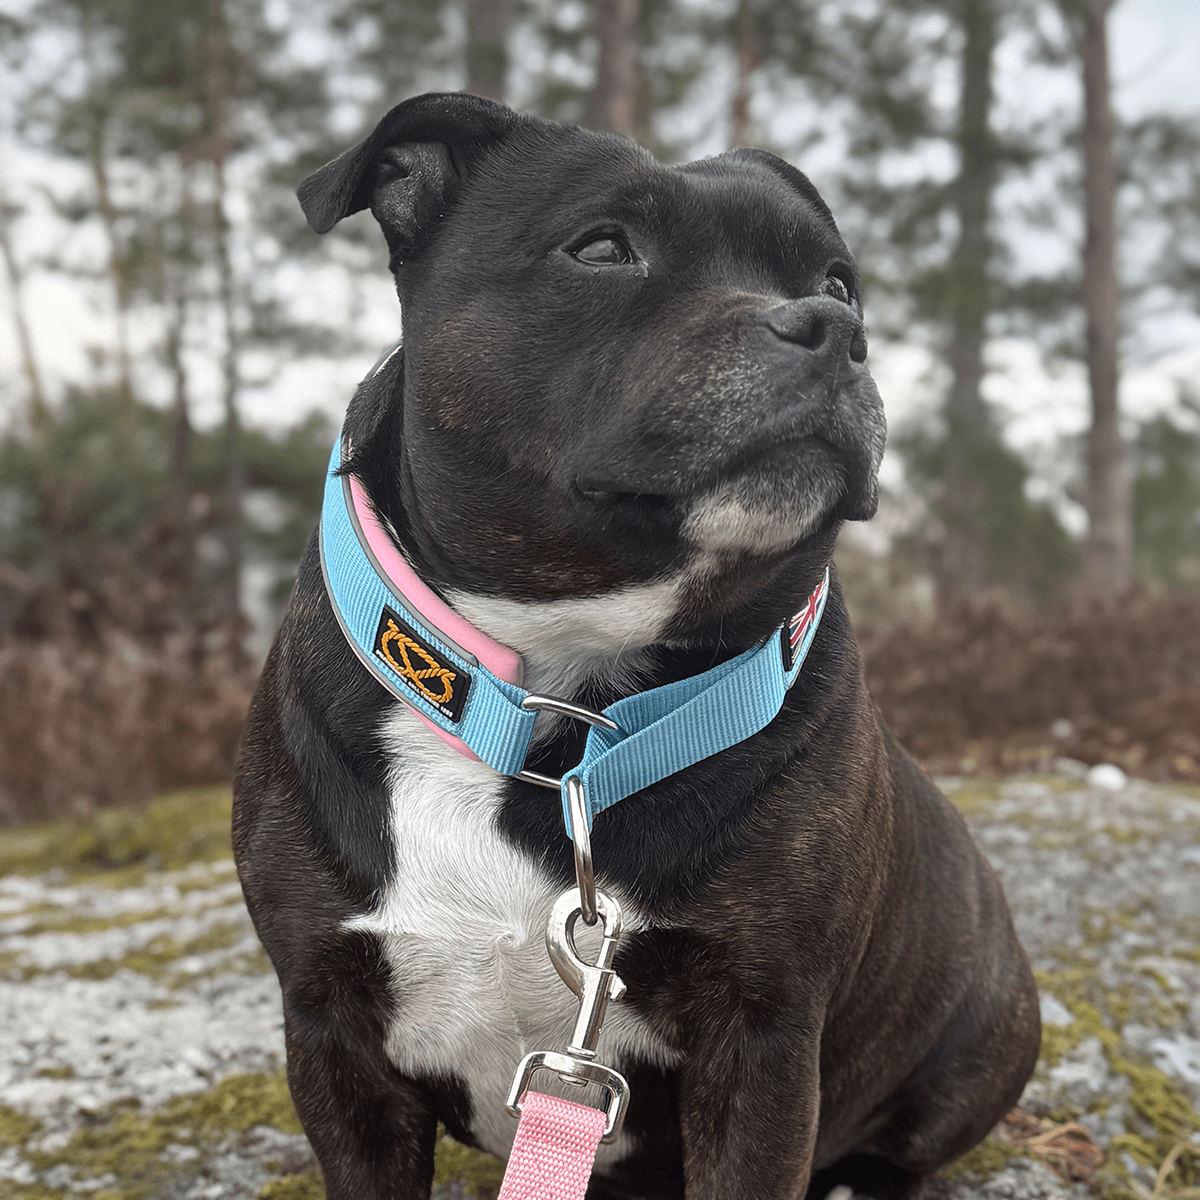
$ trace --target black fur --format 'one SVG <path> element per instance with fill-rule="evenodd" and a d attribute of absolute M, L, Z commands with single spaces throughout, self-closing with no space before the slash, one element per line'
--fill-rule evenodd
<path fill-rule="evenodd" d="M 830 559 L 840 522 L 873 513 L 884 420 L 868 371 L 856 268 L 823 201 L 803 174 L 762 150 L 666 169 L 625 140 L 536 121 L 470 96 L 425 96 L 398 106 L 366 141 L 304 182 L 300 200 L 317 232 L 368 206 L 385 230 L 404 315 L 405 347 L 359 390 L 347 416 L 355 472 L 423 578 L 438 591 L 540 603 L 687 575 L 673 620 L 638 660 L 644 688 L 700 672 L 767 637 L 809 593 Z M 821 1197 L 841 1182 L 883 1200 L 916 1196 L 933 1173 L 981 1139 L 1016 1100 L 1038 1054 L 1037 996 L 996 879 L 971 843 L 963 822 L 884 729 L 867 695 L 837 579 L 805 668 L 776 719 L 757 735 L 628 799 L 597 818 L 592 845 L 604 882 L 638 907 L 649 927 L 623 939 L 616 963 L 632 1007 L 682 1060 L 674 1071 L 628 1062 L 635 1153 L 592 1181 L 594 1198 Z M 249 908 L 283 985 L 292 1093 L 334 1199 L 428 1195 L 436 1121 L 469 1143 L 475 1102 L 461 1078 L 406 1078 L 385 1055 L 386 1023 L 405 1009 L 407 980 L 392 975 L 375 936 L 343 929 L 346 919 L 369 912 L 400 865 L 388 835 L 388 762 L 379 727 L 395 702 L 362 669 L 340 634 L 324 591 L 314 541 L 254 701 L 236 782 L 235 849 Z M 567 888 L 573 863 L 556 804 L 540 789 L 508 780 L 495 821 L 500 834 Z M 800 533 L 764 549 L 699 543 L 700 500 L 721 491 L 751 514 L 795 515 Z M 535 746 L 530 766 L 555 775 L 580 758 L 583 732 L 568 726 Z M 580 676 L 575 697 L 599 708 L 622 695 L 619 676 L 600 665 Z"/>

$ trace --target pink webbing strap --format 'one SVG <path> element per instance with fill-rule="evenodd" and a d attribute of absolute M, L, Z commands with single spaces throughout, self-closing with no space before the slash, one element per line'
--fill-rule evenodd
<path fill-rule="evenodd" d="M 529 1091 L 521 1101 L 521 1116 L 498 1200 L 583 1200 L 600 1140 L 606 1125 L 606 1114 L 602 1111 L 563 1099 Z"/>

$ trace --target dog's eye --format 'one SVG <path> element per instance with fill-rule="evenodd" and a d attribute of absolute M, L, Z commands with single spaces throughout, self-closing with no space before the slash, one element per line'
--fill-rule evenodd
<path fill-rule="evenodd" d="M 632 263 L 635 259 L 632 251 L 620 240 L 610 237 L 602 237 L 589 242 L 570 252 L 576 259 L 590 265 L 620 265 Z"/>
<path fill-rule="evenodd" d="M 834 275 L 829 275 L 823 281 L 819 288 L 820 292 L 848 305 L 852 304 L 850 289 L 843 279 Z"/>

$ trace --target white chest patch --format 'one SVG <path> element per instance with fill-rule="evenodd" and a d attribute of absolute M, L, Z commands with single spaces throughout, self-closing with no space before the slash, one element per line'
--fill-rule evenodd
<path fill-rule="evenodd" d="M 549 912 L 561 889 L 529 858 L 517 851 L 495 830 L 502 781 L 488 766 L 466 759 L 434 737 L 405 709 L 397 707 L 382 731 L 394 765 L 391 787 L 391 830 L 397 862 L 396 877 L 373 912 L 348 924 L 381 937 L 401 1001 L 387 1036 L 386 1053 L 400 1070 L 426 1076 L 454 1076 L 468 1084 L 474 1116 L 472 1133 L 483 1147 L 503 1157 L 509 1153 L 517 1124 L 503 1107 L 516 1066 L 525 1054 L 537 1049 L 565 1050 L 579 1005 L 548 959 L 544 939 Z M 678 1061 L 637 1015 L 618 1003 L 609 1007 L 597 1050 L 600 1061 L 618 1069 L 636 1059 L 667 1067 Z M 534 1088 L 601 1106 L 599 1093 L 566 1086 L 548 1072 L 538 1072 Z M 624 1133 L 613 1146 L 599 1148 L 598 1165 L 621 1158 L 632 1148 Z M 617 890 L 627 932 L 646 926 Z M 582 957 L 594 957 L 594 946 L 580 921 L 577 941 Z M 559 805 L 555 793 L 546 792 L 546 804 Z"/>
<path fill-rule="evenodd" d="M 455 592 L 449 597 L 454 608 L 501 643 L 519 651 L 525 663 L 525 689 L 570 697 L 587 677 L 601 673 L 624 691 L 638 690 L 646 646 L 660 641 L 680 603 L 683 576 L 677 575 L 667 580 L 631 585 L 604 594 L 534 602 Z"/>

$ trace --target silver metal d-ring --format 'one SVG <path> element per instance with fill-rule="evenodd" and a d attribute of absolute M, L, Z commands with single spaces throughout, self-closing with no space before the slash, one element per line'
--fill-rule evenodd
<path fill-rule="evenodd" d="M 595 924 L 598 918 L 597 901 L 586 806 L 586 799 L 582 782 L 579 777 L 572 775 L 566 780 L 569 813 L 571 821 L 577 883 L 579 892 L 581 914 L 585 923 L 590 926 Z"/>
<path fill-rule="evenodd" d="M 537 694 L 529 694 L 519 703 L 522 708 L 532 711 L 550 711 L 615 732 L 620 732 L 620 726 L 604 714 L 580 705 L 554 697 Z M 534 785 L 557 791 L 562 788 L 562 780 L 525 769 L 516 773 L 515 778 Z M 595 920 L 594 916 L 586 923 L 593 924 Z"/>
<path fill-rule="evenodd" d="M 616 732 L 620 731 L 617 723 L 604 714 L 580 705 L 554 697 L 537 694 L 528 694 L 521 702 L 521 707 L 527 710 L 538 711 L 545 710 L 550 711 L 589 723 Z"/>

